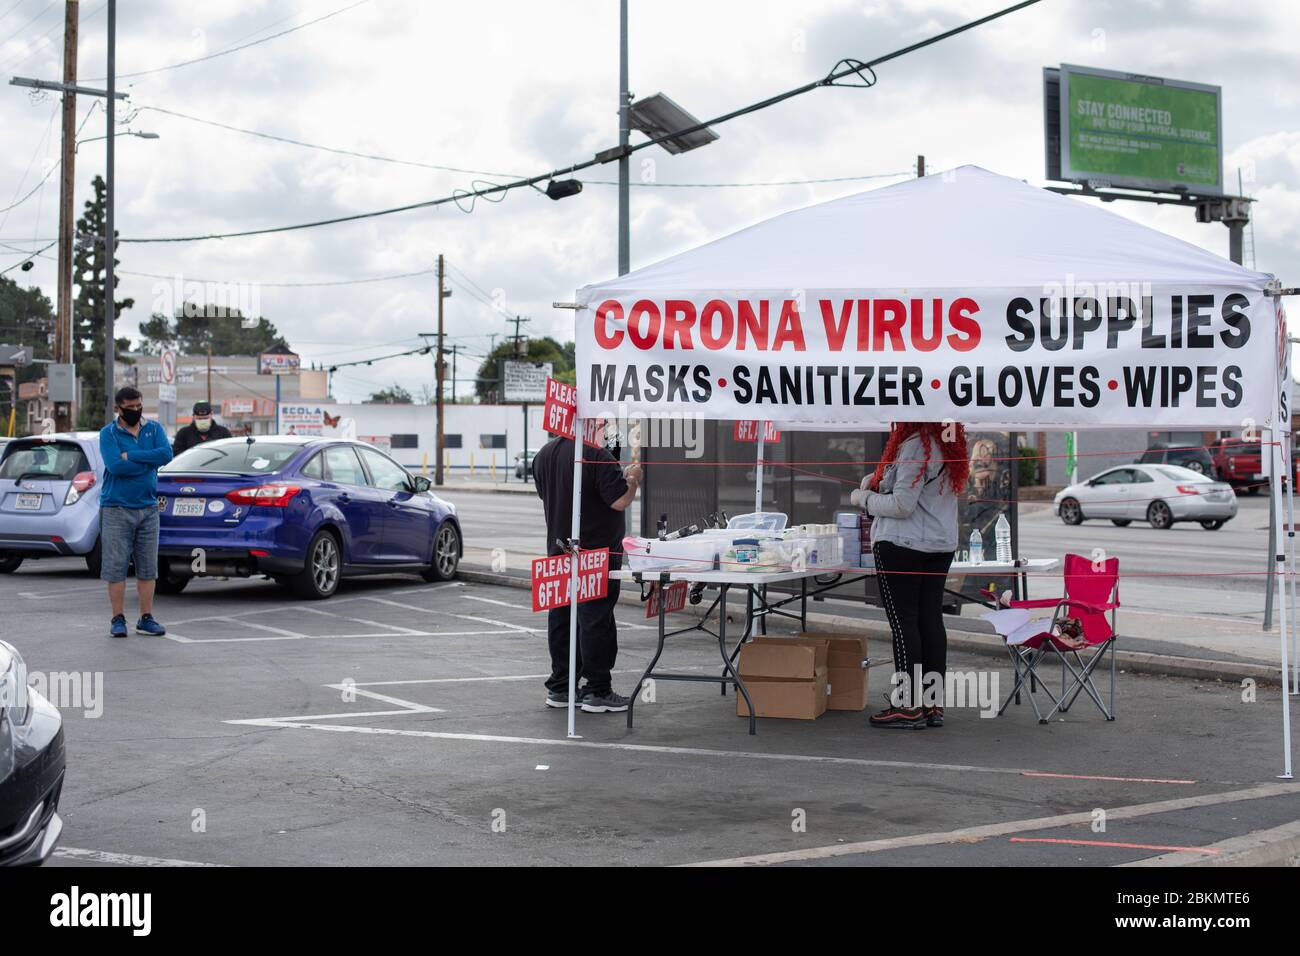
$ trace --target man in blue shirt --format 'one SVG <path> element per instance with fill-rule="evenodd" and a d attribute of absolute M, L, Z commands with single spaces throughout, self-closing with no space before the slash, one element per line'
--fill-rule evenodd
<path fill-rule="evenodd" d="M 100 431 L 100 451 L 106 467 L 100 501 L 101 577 L 106 583 L 112 610 L 110 635 L 118 639 L 128 636 L 124 612 L 125 580 L 129 564 L 134 560 L 140 616 L 136 626 L 137 633 L 155 636 L 165 635 L 165 628 L 151 615 L 158 567 L 159 511 L 157 501 L 157 469 L 171 460 L 172 452 L 163 427 L 156 421 L 143 419 L 142 393 L 130 386 L 119 389 L 113 398 L 119 415 Z"/>

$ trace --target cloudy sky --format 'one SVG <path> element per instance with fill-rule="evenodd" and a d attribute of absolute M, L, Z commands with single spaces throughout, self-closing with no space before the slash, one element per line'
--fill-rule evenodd
<path fill-rule="evenodd" d="M 184 236 L 283 225 L 411 203 L 580 161 L 617 142 L 618 4 L 613 0 L 233 0 L 201 4 L 170 0 L 122 0 L 118 15 L 118 72 L 130 97 L 125 128 L 159 134 L 158 140 L 117 139 L 118 229 L 123 238 Z M 789 209 L 884 185 L 912 175 L 918 153 L 932 172 L 971 162 L 1039 185 L 1044 182 L 1041 68 L 1066 62 L 1222 85 L 1226 183 L 1235 186 L 1238 167 L 1254 205 L 1255 266 L 1300 285 L 1300 62 L 1293 45 L 1294 5 L 1284 0 L 1045 0 L 1032 8 L 881 67 L 871 90 L 822 89 L 720 127 L 720 141 L 682 157 L 647 149 L 633 158 L 632 231 L 634 269 Z M 550 307 L 582 285 L 616 274 L 616 198 L 614 166 L 587 170 L 584 193 L 557 203 L 527 189 L 465 212 L 448 206 L 280 235 L 192 243 L 123 245 L 123 291 L 138 303 L 122 322 L 131 335 L 156 304 L 168 309 L 171 284 L 138 273 L 251 284 L 262 309 L 307 361 L 340 362 L 401 351 L 435 326 L 436 283 L 432 274 L 354 285 L 309 285 L 428 271 L 442 252 L 450 265 L 447 334 L 470 356 L 481 356 L 509 330 L 506 314 L 531 317 L 526 331 L 570 339 L 572 315 Z M 711 0 L 631 0 L 630 87 L 637 98 L 661 91 L 704 119 L 825 75 L 841 57 L 869 59 L 1001 7 L 1003 0 Z M 0 210 L 31 192 L 58 160 L 58 100 L 0 85 Z M 0 0 L 0 76 L 61 77 L 62 2 Z M 0 220 L 0 270 L 55 237 L 58 174 Z M 427 355 L 341 370 L 335 377 L 336 396 L 355 401 L 396 381 L 417 392 L 433 374 Z M 1227 229 L 1197 224 L 1188 209 L 1115 202 L 1111 209 L 1226 256 Z M 79 76 L 84 84 L 103 84 L 107 4 L 83 0 Z M 102 140 L 82 146 L 77 161 L 77 212 L 104 162 Z M 219 128 L 211 123 L 397 160 L 400 164 L 306 148 Z M 80 99 L 81 138 L 105 135 L 105 115 Z M 54 293 L 54 262 L 43 258 L 31 272 L 9 274 Z M 750 184 L 859 177 L 819 184 L 671 188 L 668 184 Z M 229 55 L 176 66 L 322 19 Z"/>

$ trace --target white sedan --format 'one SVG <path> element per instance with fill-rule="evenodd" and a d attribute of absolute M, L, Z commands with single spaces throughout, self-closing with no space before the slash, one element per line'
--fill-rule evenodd
<path fill-rule="evenodd" d="M 1087 519 L 1109 519 L 1117 526 L 1126 526 L 1134 520 L 1146 520 L 1155 529 L 1166 529 L 1180 521 L 1199 521 L 1203 528 L 1215 531 L 1237 514 L 1236 496 L 1230 485 L 1184 467 L 1161 464 L 1131 464 L 1108 469 L 1083 482 L 1066 487 L 1054 497 L 1055 511 L 1067 525 L 1076 525 Z"/>

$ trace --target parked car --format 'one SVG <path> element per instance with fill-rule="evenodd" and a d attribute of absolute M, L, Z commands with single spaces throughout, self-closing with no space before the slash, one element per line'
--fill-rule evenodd
<path fill-rule="evenodd" d="M 62 433 L 11 439 L 0 452 L 0 573 L 12 573 L 27 559 L 63 556 L 84 556 L 90 574 L 98 576 L 100 568 L 99 527 L 99 497 L 103 471 L 97 432 Z"/>
<path fill-rule="evenodd" d="M 515 477 L 521 479 L 531 479 L 533 460 L 537 453 L 535 450 L 524 450 L 526 451 L 517 452 L 514 457 L 515 463 Z"/>
<path fill-rule="evenodd" d="M 1166 443 L 1154 443 L 1137 459 L 1137 463 L 1146 464 L 1167 464 L 1183 467 L 1207 476 L 1214 476 L 1214 464 L 1208 449 L 1199 446 L 1173 445 Z"/>
<path fill-rule="evenodd" d="M 1088 519 L 1108 518 L 1117 526 L 1125 527 L 1135 520 L 1146 520 L 1155 529 L 1166 529 L 1180 521 L 1197 521 L 1208 530 L 1217 530 L 1238 513 L 1235 492 L 1227 483 L 1215 481 L 1203 473 L 1179 466 L 1136 464 L 1108 469 L 1083 482 L 1069 486 L 1056 495 L 1054 501 L 1057 513 L 1067 525 L 1077 525 Z"/>
<path fill-rule="evenodd" d="M 1243 487 L 1250 494 L 1257 494 L 1261 487 L 1266 487 L 1268 474 L 1262 459 L 1262 448 L 1259 441 L 1248 442 L 1237 439 L 1226 438 L 1217 440 L 1212 444 L 1210 449 L 1217 477 L 1236 488 Z"/>
<path fill-rule="evenodd" d="M 195 576 L 236 576 L 267 575 L 309 600 L 331 597 L 343 577 L 380 573 L 415 572 L 431 582 L 454 578 L 464 546 L 455 506 L 433 494 L 428 478 L 414 476 L 374 446 L 354 441 L 279 435 L 215 440 L 185 451 L 160 470 L 157 495 L 161 514 L 158 589 L 177 594 Z"/>
<path fill-rule="evenodd" d="M 48 700 L 27 685 L 26 667 L 17 650 L 10 644 L 0 640 L 0 866 L 40 864 L 48 858 L 60 838 L 63 826 L 57 811 L 65 772 L 65 749 L 61 714 Z"/>

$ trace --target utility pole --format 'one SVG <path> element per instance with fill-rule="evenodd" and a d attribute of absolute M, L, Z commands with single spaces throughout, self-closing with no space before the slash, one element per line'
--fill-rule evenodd
<path fill-rule="evenodd" d="M 444 256 L 439 254 L 437 262 L 438 295 L 437 310 L 436 381 L 436 449 L 435 484 L 442 487 L 444 480 L 444 444 L 445 440 L 444 421 L 444 401 L 443 397 L 444 381 L 444 303 L 445 294 L 444 283 L 445 277 Z"/>
<path fill-rule="evenodd" d="M 212 395 L 212 349 L 210 341 L 207 347 L 206 389 L 207 402 L 211 405 Z"/>
<path fill-rule="evenodd" d="M 451 394 L 452 405 L 456 404 L 457 399 L 456 394 L 457 365 L 456 364 L 458 351 L 462 346 L 458 344 L 451 346 L 449 350 L 452 356 Z"/>
<path fill-rule="evenodd" d="M 106 103 L 107 125 L 106 150 L 106 191 L 104 249 L 105 253 L 104 356 L 105 421 L 111 421 L 114 415 L 115 336 L 115 284 L 114 267 L 116 240 L 114 223 L 115 163 L 116 65 L 115 60 L 116 34 L 116 0 L 107 0 L 107 89 Z"/>
<path fill-rule="evenodd" d="M 620 76 L 619 99 L 619 147 L 622 152 L 618 162 L 618 207 L 619 225 L 618 248 L 618 276 L 630 272 L 630 199 L 629 195 L 630 179 L 630 157 L 626 152 L 630 138 L 630 111 L 631 95 L 628 90 L 628 0 L 620 0 Z"/>
<path fill-rule="evenodd" d="M 76 86 L 79 14 L 79 0 L 66 0 L 64 32 L 62 123 L 57 306 L 54 351 L 54 362 L 68 365 L 73 362 L 72 282 L 74 251 L 74 213 L 76 93 L 71 88 Z M 55 403 L 55 426 L 58 432 L 70 431 L 75 427 L 76 411 L 74 403 Z"/>
<path fill-rule="evenodd" d="M 512 319 L 506 321 L 515 325 L 515 334 L 511 337 L 514 342 L 514 354 L 516 358 L 525 358 L 525 352 L 522 346 L 523 341 L 523 337 L 520 332 L 520 326 L 532 320 L 517 315 Z"/>

